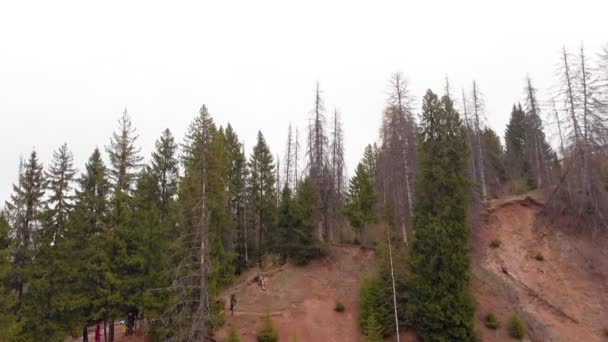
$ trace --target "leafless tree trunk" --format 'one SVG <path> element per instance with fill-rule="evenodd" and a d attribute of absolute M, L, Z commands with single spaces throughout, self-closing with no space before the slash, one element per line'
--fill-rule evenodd
<path fill-rule="evenodd" d="M 381 134 L 382 144 L 377 177 L 381 177 L 384 185 L 381 191 L 388 191 L 382 196 L 393 202 L 384 206 L 391 206 L 395 212 L 396 225 L 401 227 L 401 239 L 407 245 L 408 239 L 408 227 L 411 216 L 413 203 L 412 188 L 412 179 L 416 173 L 415 163 L 416 159 L 415 155 L 416 145 L 415 135 L 416 125 L 412 115 L 411 104 L 412 100 L 408 92 L 407 83 L 401 73 L 394 73 L 391 77 L 389 83 L 389 96 L 383 118 Z"/>
<path fill-rule="evenodd" d="M 487 197 L 487 188 L 485 176 L 485 170 L 483 158 L 483 151 L 481 135 L 480 122 L 480 117 L 482 108 L 482 104 L 480 96 L 478 91 L 476 82 L 473 80 L 473 103 L 475 126 L 476 143 L 476 147 L 478 154 L 478 164 L 480 180 L 480 184 L 482 193 L 482 198 L 485 200 Z"/>
<path fill-rule="evenodd" d="M 292 126 L 290 122 L 288 129 L 287 144 L 285 159 L 285 183 L 288 187 L 293 188 L 292 178 L 293 176 L 291 172 L 293 167 L 293 153 L 294 155 L 293 147 L 293 143 Z M 278 164 L 276 169 L 279 169 Z M 277 188 L 277 191 L 281 190 Z"/>
<path fill-rule="evenodd" d="M 389 257 L 391 274 L 392 286 L 393 300 L 394 310 L 394 314 L 396 329 L 396 336 L 397 342 L 400 342 L 399 324 L 397 308 L 396 290 L 394 272 L 392 253 L 392 248 L 390 234 L 390 229 L 387 229 L 387 237 L 389 252 Z"/>
<path fill-rule="evenodd" d="M 465 124 L 467 131 L 467 142 L 469 146 L 473 149 L 473 147 L 471 135 L 472 129 L 471 130 L 470 120 L 468 116 L 467 100 L 464 89 L 462 89 L 462 95 L 463 111 Z M 477 176 L 477 171 L 475 167 L 475 160 L 474 153 L 471 153 L 470 158 L 470 169 L 471 177 L 476 178 Z"/>
<path fill-rule="evenodd" d="M 299 182 L 299 178 L 298 174 L 299 170 L 299 151 L 300 147 L 299 140 L 299 130 L 296 126 L 295 136 L 294 151 L 294 189 L 297 189 Z"/>

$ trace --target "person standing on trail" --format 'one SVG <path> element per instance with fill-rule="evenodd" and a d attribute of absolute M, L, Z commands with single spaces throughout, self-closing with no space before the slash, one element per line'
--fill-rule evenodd
<path fill-rule="evenodd" d="M 237 301 L 236 299 L 236 295 L 235 294 L 231 294 L 230 301 L 230 309 L 232 317 L 234 314 L 234 309 L 236 305 Z"/>
<path fill-rule="evenodd" d="M 133 329 L 135 321 L 134 316 L 132 312 L 129 312 L 127 319 L 127 334 L 125 335 L 132 335 L 133 333 Z"/>
<path fill-rule="evenodd" d="M 101 340 L 101 330 L 99 322 L 96 326 L 95 333 L 95 342 L 100 342 Z"/>

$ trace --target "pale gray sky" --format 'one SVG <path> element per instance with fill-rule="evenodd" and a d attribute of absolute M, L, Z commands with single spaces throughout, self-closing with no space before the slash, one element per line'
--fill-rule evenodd
<path fill-rule="evenodd" d="M 418 105 L 427 87 L 441 93 L 446 73 L 456 92 L 476 79 L 485 95 L 488 123 L 502 136 L 512 103 L 521 99 L 525 75 L 530 72 L 544 102 L 556 80 L 553 74 L 562 44 L 575 51 L 583 40 L 590 56 L 608 41 L 608 1 L 297 1 L 22 1 L 2 1 L 0 10 L 0 203 L 7 199 L 17 175 L 19 156 L 27 156 L 34 146 L 46 166 L 54 150 L 65 141 L 73 151 L 79 171 L 95 147 L 105 147 L 122 111 L 126 106 L 140 135 L 139 143 L 147 159 L 163 128 L 170 128 L 179 141 L 203 102 L 208 106 L 217 124 L 231 123 L 250 150 L 258 130 L 262 130 L 274 153 L 283 153 L 288 122 L 303 128 L 313 103 L 315 81 L 319 79 L 329 112 L 338 106 L 344 119 L 348 166 L 352 170 L 366 144 L 376 140 L 390 73 L 401 70 L 409 81 Z"/>

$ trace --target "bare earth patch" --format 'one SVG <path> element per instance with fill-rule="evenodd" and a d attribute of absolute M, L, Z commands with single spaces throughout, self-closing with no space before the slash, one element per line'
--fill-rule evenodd
<path fill-rule="evenodd" d="M 534 341 L 604 341 L 601 328 L 608 322 L 608 261 L 605 241 L 593 241 L 580 235 L 567 234 L 548 225 L 535 225 L 535 219 L 543 205 L 541 196 L 519 196 L 492 203 L 490 214 L 487 224 L 473 233 L 472 289 L 478 303 L 476 317 L 478 326 L 484 341 L 509 341 L 505 326 L 509 316 L 515 312 L 527 322 L 530 339 Z M 483 324 L 484 316 L 491 311 L 504 323 L 497 332 L 487 329 Z M 498 238 L 502 244 L 497 248 L 490 247 L 490 242 Z M 540 253 L 543 257 L 542 262 L 535 257 Z"/>
<path fill-rule="evenodd" d="M 230 294 L 236 294 L 237 302 L 235 313 L 231 316 L 227 306 L 227 322 L 224 328 L 216 334 L 217 341 L 223 341 L 230 326 L 234 326 L 244 342 L 254 342 L 256 334 L 264 316 L 270 314 L 279 332 L 280 341 L 290 341 L 296 337 L 298 341 L 323 341 L 327 342 L 362 341 L 358 321 L 358 305 L 359 285 L 362 278 L 370 269 L 374 261 L 373 251 L 355 246 L 331 246 L 327 257 L 303 267 L 288 264 L 272 269 L 265 270 L 266 292 L 254 281 L 259 270 L 253 269 L 244 274 L 236 284 L 224 294 L 224 302 L 229 304 Z M 341 313 L 334 311 L 335 303 L 339 300 L 345 305 L 345 311 Z"/>

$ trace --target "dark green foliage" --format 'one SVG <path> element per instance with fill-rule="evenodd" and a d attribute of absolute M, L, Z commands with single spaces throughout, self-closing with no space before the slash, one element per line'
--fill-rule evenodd
<path fill-rule="evenodd" d="M 314 232 L 314 227 L 313 214 L 315 203 L 315 189 L 309 177 L 299 183 L 297 191 L 294 197 L 288 187 L 284 187 L 281 198 L 281 203 L 278 214 L 279 244 L 280 246 L 279 251 L 284 258 L 291 258 L 299 265 L 304 265 L 313 259 L 318 258 L 324 255 L 324 251 Z"/>
<path fill-rule="evenodd" d="M 246 227 L 246 207 L 247 195 L 246 191 L 247 171 L 247 165 L 242 143 L 240 143 L 237 135 L 228 123 L 225 132 L 225 144 L 227 163 L 227 168 L 226 173 L 228 188 L 228 202 L 230 214 L 230 222 L 228 247 L 230 251 L 236 253 L 235 267 L 238 273 L 246 268 L 248 260 L 248 249 L 250 237 L 248 237 L 245 231 Z"/>
<path fill-rule="evenodd" d="M 343 303 L 340 301 L 336 301 L 334 309 L 337 312 L 343 312 L 345 311 L 345 307 Z"/>
<path fill-rule="evenodd" d="M 492 313 L 488 313 L 485 317 L 484 323 L 486 327 L 490 329 L 495 330 L 499 328 L 501 324 L 497 317 Z"/>
<path fill-rule="evenodd" d="M 272 241 L 275 225 L 276 205 L 275 172 L 275 168 L 272 155 L 261 132 L 258 132 L 257 143 L 254 147 L 253 153 L 250 157 L 249 162 L 250 177 L 248 186 L 250 199 L 250 205 L 256 226 L 257 234 L 258 262 L 261 262 L 262 256 L 272 248 L 276 241 Z"/>
<path fill-rule="evenodd" d="M 29 268 L 32 262 L 35 243 L 34 231 L 39 227 L 42 211 L 42 198 L 44 194 L 45 182 L 42 164 L 39 162 L 36 151 L 32 151 L 28 160 L 25 164 L 20 165 L 18 184 L 13 185 L 13 193 L 11 196 L 10 201 L 6 203 L 8 212 L 8 216 L 11 226 L 11 234 L 14 238 L 12 253 L 12 264 L 10 280 L 11 285 L 17 292 L 19 301 L 18 308 L 19 311 L 21 298 L 22 299 L 24 286 L 29 279 Z"/>
<path fill-rule="evenodd" d="M 408 317 L 421 339 L 432 341 L 475 341 L 473 322 L 474 304 L 468 287 L 470 261 L 468 244 L 469 236 L 469 228 L 466 224 L 466 214 L 469 200 L 468 161 L 468 149 L 465 129 L 449 97 L 445 96 L 440 100 L 430 89 L 424 97 L 420 127 L 419 146 L 419 174 L 417 179 L 413 226 L 414 237 L 410 254 L 411 276 L 411 295 L 408 304 Z"/>
<path fill-rule="evenodd" d="M 387 304 L 387 299 L 392 297 L 387 297 L 383 290 L 381 280 L 377 275 L 363 280 L 360 291 L 360 324 L 364 333 L 371 317 L 381 328 L 383 323 L 389 322 L 394 319 L 391 309 Z"/>
<path fill-rule="evenodd" d="M 2 332 L 0 340 L 13 341 L 20 332 L 20 327 L 14 314 L 15 307 L 17 303 L 17 299 L 16 292 L 9 287 L 10 264 L 11 242 L 9 238 L 9 225 L 3 213 L 0 213 L 0 332 Z"/>
<path fill-rule="evenodd" d="M 496 248 L 500 247 L 501 243 L 501 240 L 497 239 L 493 239 L 490 243 L 490 247 L 495 248 Z"/>
<path fill-rule="evenodd" d="M 506 160 L 508 167 L 509 178 L 513 180 L 517 180 L 524 179 L 525 182 L 530 176 L 530 164 L 525 155 L 526 149 L 526 117 L 521 105 L 517 106 L 513 105 L 511 116 L 505 132 L 506 154 Z"/>
<path fill-rule="evenodd" d="M 376 201 L 376 196 L 374 190 L 372 178 L 368 170 L 369 166 L 366 167 L 363 163 L 359 163 L 355 172 L 355 175 L 351 178 L 348 190 L 348 196 L 347 203 L 343 209 L 343 213 L 347 216 L 357 236 L 360 238 L 363 227 L 367 224 L 375 221 L 375 215 L 374 208 Z"/>
<path fill-rule="evenodd" d="M 234 326 L 231 326 L 229 335 L 226 340 L 226 342 L 241 342 L 241 338 L 239 336 L 237 331 Z"/>
<path fill-rule="evenodd" d="M 365 148 L 363 157 L 361 163 L 369 177 L 373 179 L 377 176 L 378 163 L 378 159 L 379 151 L 377 146 L 374 142 L 374 145 L 367 145 Z"/>
<path fill-rule="evenodd" d="M 71 191 L 75 171 L 73 167 L 72 156 L 65 144 L 54 153 L 52 163 L 46 175 L 49 193 L 49 197 L 45 204 L 45 208 L 41 216 L 41 227 L 34 235 L 37 247 L 34 253 L 33 262 L 29 269 L 28 293 L 23 298 L 22 305 L 23 337 L 35 340 L 48 339 L 53 340 L 60 339 L 72 333 L 80 330 L 78 306 L 74 302 L 75 284 L 72 280 L 76 277 L 75 268 L 70 264 L 68 245 L 66 241 L 66 234 L 68 219 L 73 206 Z"/>
<path fill-rule="evenodd" d="M 522 340 L 526 333 L 527 328 L 523 320 L 516 315 L 512 315 L 509 320 L 508 327 L 509 335 L 513 338 L 518 340 Z"/>
<path fill-rule="evenodd" d="M 367 317 L 365 321 L 364 328 L 363 328 L 365 336 L 365 342 L 379 342 L 383 341 L 383 335 L 382 331 L 383 331 L 382 327 L 376 318 L 375 314 L 372 314 Z"/>
<path fill-rule="evenodd" d="M 268 314 L 264 319 L 264 320 L 256 338 L 258 342 L 278 342 L 278 332 L 274 326 L 271 318 Z"/>
<path fill-rule="evenodd" d="M 535 259 L 538 261 L 544 261 L 544 257 L 542 253 L 538 252 L 535 256 Z"/>
<path fill-rule="evenodd" d="M 108 317 L 107 305 L 110 295 L 109 290 L 114 282 L 109 273 L 110 261 L 106 253 L 106 243 L 105 234 L 108 228 L 109 216 L 109 208 L 108 199 L 110 185 L 108 181 L 107 170 L 102 160 L 99 150 L 95 149 L 85 166 L 85 171 L 78 181 L 79 185 L 76 191 L 76 200 L 66 235 L 66 245 L 67 255 L 76 273 L 75 283 L 77 288 L 73 293 L 75 297 L 75 302 L 82 316 L 82 323 L 91 323 Z"/>
<path fill-rule="evenodd" d="M 499 137 L 491 128 L 486 127 L 482 133 L 482 144 L 484 151 L 484 155 L 483 160 L 484 160 L 486 176 L 490 193 L 496 197 L 500 191 L 500 187 L 505 183 L 507 179 L 504 160 L 505 158 L 505 153 Z"/>

